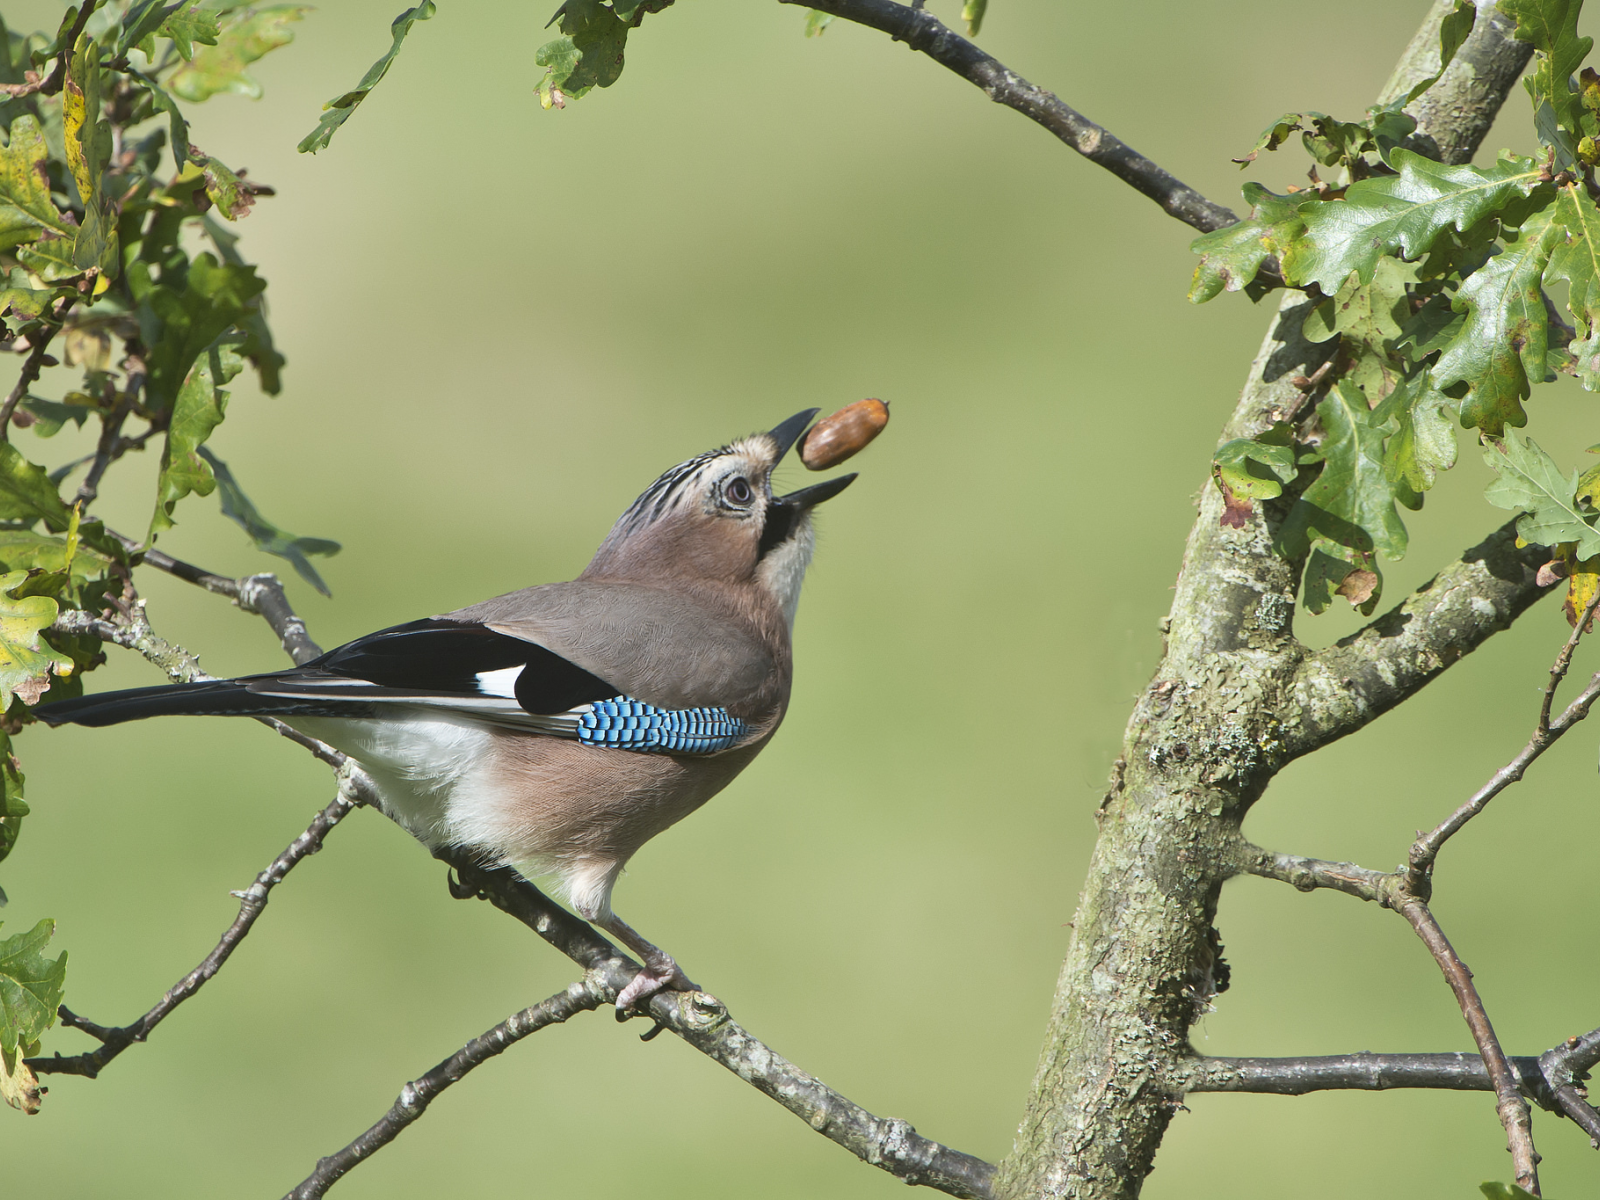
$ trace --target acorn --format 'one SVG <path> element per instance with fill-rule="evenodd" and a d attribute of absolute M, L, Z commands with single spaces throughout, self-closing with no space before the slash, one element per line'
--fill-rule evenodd
<path fill-rule="evenodd" d="M 806 468 L 813 471 L 826 470 L 845 461 L 866 447 L 886 427 L 889 417 L 888 403 L 878 399 L 865 399 L 849 405 L 812 426 L 800 443 L 799 455 Z"/>

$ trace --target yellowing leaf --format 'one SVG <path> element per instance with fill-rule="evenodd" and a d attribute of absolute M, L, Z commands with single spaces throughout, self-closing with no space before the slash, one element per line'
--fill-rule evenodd
<path fill-rule="evenodd" d="M 72 660 L 43 641 L 39 634 L 54 622 L 58 613 L 57 601 L 45 596 L 12 597 L 9 593 L 21 585 L 28 576 L 27 571 L 12 571 L 0 576 L 0 713 L 9 708 L 14 695 L 21 695 L 27 704 L 36 704 L 41 694 L 48 689 L 50 673 L 67 674 L 72 671 Z"/>

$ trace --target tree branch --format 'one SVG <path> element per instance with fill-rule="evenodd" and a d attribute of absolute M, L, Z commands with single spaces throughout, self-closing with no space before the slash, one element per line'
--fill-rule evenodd
<path fill-rule="evenodd" d="M 1231 1057 L 1195 1057 L 1180 1064 L 1188 1079 L 1188 1092 L 1232 1092 L 1297 1096 L 1325 1090 L 1353 1090 L 1376 1091 L 1399 1089 L 1490 1091 L 1495 1089 L 1480 1054 L 1465 1052 L 1396 1054 L 1357 1053 L 1344 1055 L 1273 1058 Z M 1522 1090 L 1548 1111 L 1563 1112 L 1541 1068 L 1542 1058 L 1523 1056 L 1509 1060 Z"/>
<path fill-rule="evenodd" d="M 1271 852 L 1246 844 L 1240 855 L 1239 869 L 1246 873 L 1291 884 L 1299 890 L 1307 892 L 1323 888 L 1340 891 L 1366 901 L 1374 901 L 1385 907 L 1392 907 L 1396 876 L 1351 864 Z"/>
<path fill-rule="evenodd" d="M 1355 634 L 1304 658 L 1293 684 L 1293 701 L 1300 716 L 1284 747 L 1290 758 L 1307 754 L 1357 730 L 1410 697 L 1460 659 L 1505 628 L 1551 589 L 1536 582 L 1538 567 L 1546 554 L 1540 547 L 1517 547 L 1514 523 L 1507 523 L 1401 602 Z"/>
<path fill-rule="evenodd" d="M 1237 223 L 1239 219 L 1232 211 L 1209 200 L 1044 89 L 1034 85 L 956 33 L 924 9 L 887 0 L 779 0 L 786 4 L 799 4 L 879 30 L 921 52 L 983 90 L 993 101 L 1006 105 L 1039 124 L 1079 154 L 1107 170 L 1156 203 L 1170 215 L 1204 233 Z"/>
<path fill-rule="evenodd" d="M 44 365 L 53 365 L 56 361 L 48 357 L 48 347 L 60 329 L 66 313 L 76 301 L 76 297 L 70 295 L 60 300 L 52 311 L 49 320 L 41 322 L 37 338 L 24 361 L 17 381 L 0 407 L 0 441 L 8 441 L 8 431 L 14 413 L 31 386 L 38 379 Z M 93 9 L 93 3 L 86 5 L 86 12 Z M 62 70 L 64 74 L 65 51 Z"/>
<path fill-rule="evenodd" d="M 1497 1111 L 1505 1131 L 1515 1166 L 1516 1184 L 1536 1196 L 1540 1193 L 1536 1166 L 1539 1160 L 1532 1138 L 1530 1110 L 1518 1089 L 1519 1081 L 1499 1043 L 1469 970 L 1454 950 L 1427 905 L 1414 897 L 1405 897 L 1396 906 L 1431 952 L 1455 995 L 1482 1058 L 1497 1097 Z"/>
<path fill-rule="evenodd" d="M 434 1098 L 491 1058 L 507 1050 L 519 1040 L 553 1024 L 562 1023 L 581 1012 L 592 1011 L 610 999 L 599 986 L 587 978 L 499 1023 L 418 1079 L 406 1084 L 395 1102 L 382 1119 L 341 1150 L 320 1160 L 312 1174 L 285 1196 L 285 1200 L 314 1200 L 324 1195 L 344 1175 L 391 1141 L 423 1114 Z"/>
<path fill-rule="evenodd" d="M 320 850 L 327 835 L 356 805 L 341 793 L 259 874 L 248 889 L 232 893 L 241 901 L 238 915 L 215 946 L 195 968 L 165 992 L 158 1003 L 137 1020 L 126 1026 L 109 1028 L 90 1023 L 62 1006 L 58 1013 L 63 1025 L 85 1031 L 101 1043 L 99 1049 L 68 1057 L 60 1054 L 27 1060 L 27 1065 L 37 1074 L 72 1074 L 95 1078 L 106 1065 L 134 1043 L 143 1042 L 162 1021 L 210 980 L 221 968 L 249 932 L 267 904 L 270 892 L 304 859 Z"/>

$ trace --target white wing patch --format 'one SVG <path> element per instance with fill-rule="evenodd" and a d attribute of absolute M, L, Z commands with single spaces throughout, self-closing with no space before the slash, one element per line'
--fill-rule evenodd
<path fill-rule="evenodd" d="M 515 684 L 526 665 L 519 665 L 498 670 L 480 672 L 476 674 L 479 692 L 486 696 L 494 696 L 515 699 Z"/>

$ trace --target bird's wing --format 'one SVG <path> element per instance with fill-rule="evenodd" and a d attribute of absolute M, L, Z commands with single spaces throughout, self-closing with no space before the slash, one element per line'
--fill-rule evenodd
<path fill-rule="evenodd" d="M 429 618 L 384 630 L 353 641 L 294 671 L 239 679 L 249 693 L 330 713 L 375 713 L 394 705 L 442 711 L 504 727 L 560 737 L 609 748 L 671 753 L 715 753 L 744 741 L 752 729 L 719 706 L 658 707 L 635 699 L 624 688 L 588 672 L 544 646 L 473 623 Z"/>
<path fill-rule="evenodd" d="M 428 619 L 382 630 L 343 645 L 296 670 L 241 679 L 250 693 L 286 699 L 356 706 L 412 705 L 449 711 L 495 723 L 563 736 L 576 736 L 577 719 L 591 704 L 620 697 L 623 691 L 537 644 L 499 634 L 482 626 Z"/>
<path fill-rule="evenodd" d="M 444 619 L 479 624 L 498 633 L 537 644 L 593 675 L 615 684 L 626 695 L 666 709 L 721 707 L 750 720 L 764 720 L 787 701 L 787 664 L 779 665 L 772 650 L 746 625 L 722 617 L 690 597 L 657 588 L 609 581 L 577 581 L 528 588 L 444 615 Z"/>

